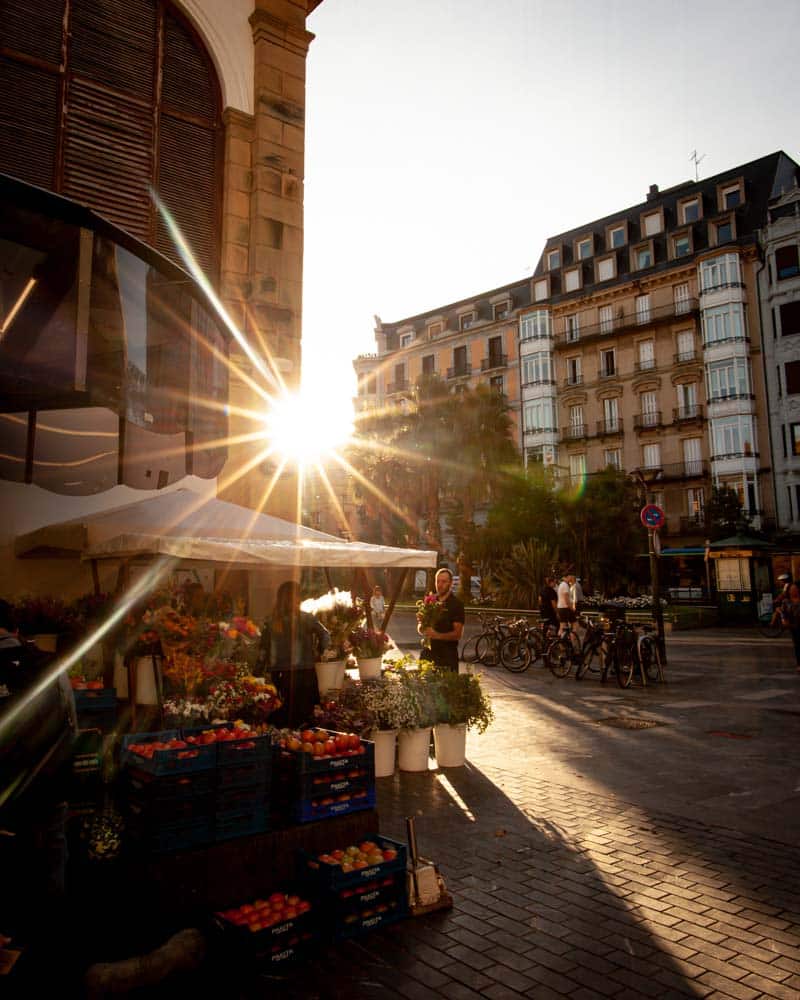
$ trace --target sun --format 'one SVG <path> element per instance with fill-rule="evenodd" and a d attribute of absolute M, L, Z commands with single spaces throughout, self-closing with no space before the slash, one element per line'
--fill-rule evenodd
<path fill-rule="evenodd" d="M 318 464 L 329 454 L 348 443 L 353 433 L 353 418 L 348 399 L 345 406 L 335 406 L 332 399 L 323 397 L 318 393 L 311 394 L 301 392 L 281 395 L 273 401 L 264 417 L 265 435 L 268 445 L 280 458 L 300 466 Z"/>

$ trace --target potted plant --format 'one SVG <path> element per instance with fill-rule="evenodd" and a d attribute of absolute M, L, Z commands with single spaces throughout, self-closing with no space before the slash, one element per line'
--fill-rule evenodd
<path fill-rule="evenodd" d="M 389 636 L 385 633 L 364 627 L 359 627 L 350 634 L 350 642 L 358 663 L 359 675 L 362 680 L 370 678 L 380 677 L 383 654 L 388 650 L 390 643 Z"/>
<path fill-rule="evenodd" d="M 474 728 L 482 734 L 494 718 L 490 699 L 481 685 L 479 675 L 468 673 L 461 674 L 427 665 L 423 670 L 423 675 L 429 684 L 435 706 L 434 738 L 437 762 L 440 767 L 461 766 L 465 763 L 466 733 L 469 728 Z"/>
<path fill-rule="evenodd" d="M 387 672 L 389 676 L 397 676 L 405 692 L 405 699 L 408 707 L 406 724 L 402 726 L 398 736 L 398 760 L 400 769 L 407 771 L 424 771 L 428 769 L 428 762 L 431 728 L 436 720 L 436 709 L 433 690 L 425 666 L 426 661 L 418 661 L 409 655 L 394 662 Z"/>
<path fill-rule="evenodd" d="M 348 591 L 341 591 L 335 589 L 317 598 L 309 598 L 300 605 L 301 610 L 314 614 L 330 633 L 330 644 L 316 665 L 319 692 L 322 696 L 328 691 L 341 689 L 348 660 L 353 651 L 350 636 L 355 628 L 363 626 L 365 618 L 362 602 Z"/>
<path fill-rule="evenodd" d="M 72 609 L 59 599 L 49 596 L 25 596 L 14 605 L 14 623 L 20 634 L 32 640 L 44 651 L 55 652 L 59 635 L 75 632 L 76 625 L 76 616 Z"/>

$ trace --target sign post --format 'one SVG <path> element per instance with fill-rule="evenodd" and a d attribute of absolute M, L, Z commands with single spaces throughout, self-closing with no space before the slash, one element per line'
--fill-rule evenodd
<path fill-rule="evenodd" d="M 640 519 L 643 526 L 647 528 L 653 608 L 653 615 L 657 632 L 657 638 L 662 664 L 666 665 L 667 660 L 662 606 L 661 608 L 659 569 L 660 541 L 658 537 L 658 530 L 665 524 L 665 515 L 663 510 L 655 504 L 648 504 L 640 511 Z"/>

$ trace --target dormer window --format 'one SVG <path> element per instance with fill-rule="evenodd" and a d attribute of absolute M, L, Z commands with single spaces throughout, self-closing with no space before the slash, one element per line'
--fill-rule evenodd
<path fill-rule="evenodd" d="M 699 196 L 680 203 L 679 210 L 679 217 L 682 225 L 688 225 L 699 220 L 701 216 L 701 204 Z"/>
<path fill-rule="evenodd" d="M 506 318 L 509 313 L 509 304 L 506 302 L 493 305 L 493 318 L 496 320 L 500 320 Z"/>
<path fill-rule="evenodd" d="M 559 268 L 561 265 L 561 256 L 560 249 L 555 249 L 547 252 L 546 255 L 546 262 L 547 270 L 553 270 Z"/>
<path fill-rule="evenodd" d="M 607 235 L 607 243 L 609 249 L 616 249 L 624 246 L 627 241 L 627 233 L 625 225 L 619 225 L 608 228 Z"/>
<path fill-rule="evenodd" d="M 595 270 L 596 281 L 601 282 L 607 281 L 616 277 L 616 254 L 603 258 L 596 261 Z"/>
<path fill-rule="evenodd" d="M 428 335 L 430 339 L 441 334 L 443 328 L 441 322 L 431 324 L 428 328 Z"/>
<path fill-rule="evenodd" d="M 400 348 L 404 348 L 410 346 L 413 340 L 413 333 L 405 333 L 399 335 L 399 344 Z"/>
<path fill-rule="evenodd" d="M 459 315 L 459 329 L 463 331 L 467 330 L 473 326 L 475 322 L 475 313 L 472 312 Z"/>
<path fill-rule="evenodd" d="M 654 265 L 654 258 L 653 243 L 652 240 L 638 245 L 632 249 L 632 270 L 641 270 L 649 268 Z"/>
<path fill-rule="evenodd" d="M 691 230 L 672 234 L 670 238 L 671 255 L 673 259 L 677 259 L 691 255 L 693 248 L 692 243 Z"/>
<path fill-rule="evenodd" d="M 712 246 L 720 246 L 732 241 L 736 238 L 735 223 L 733 212 L 729 215 L 721 217 L 710 224 L 710 242 Z"/>
<path fill-rule="evenodd" d="M 576 256 L 578 260 L 585 260 L 591 258 L 593 254 L 593 241 L 591 237 L 579 240 L 576 244 Z"/>
<path fill-rule="evenodd" d="M 663 215 L 661 210 L 647 214 L 642 217 L 642 229 L 643 235 L 650 237 L 659 234 L 663 229 Z"/>
<path fill-rule="evenodd" d="M 564 288 L 565 292 L 570 292 L 579 290 L 581 287 L 581 272 L 580 268 L 572 268 L 565 273 L 564 280 Z"/>
<path fill-rule="evenodd" d="M 538 280 L 534 284 L 534 301 L 538 302 L 547 299 L 550 293 L 549 284 L 549 278 L 543 278 Z"/>
<path fill-rule="evenodd" d="M 721 212 L 731 211 L 740 205 L 744 203 L 744 187 L 743 180 L 740 178 L 734 181 L 730 181 L 719 185 L 717 189 L 718 210 Z"/>

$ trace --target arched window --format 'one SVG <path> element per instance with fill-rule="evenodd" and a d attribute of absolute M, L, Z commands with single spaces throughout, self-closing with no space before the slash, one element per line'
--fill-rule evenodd
<path fill-rule="evenodd" d="M 212 61 L 194 30 L 169 0 L 0 0 L 0 93 L 12 96 L 0 102 L 0 171 L 83 202 L 119 226 L 176 261 L 180 257 L 149 193 L 154 189 L 171 212 L 205 272 L 215 284 L 218 278 L 222 167 L 221 93 Z"/>

